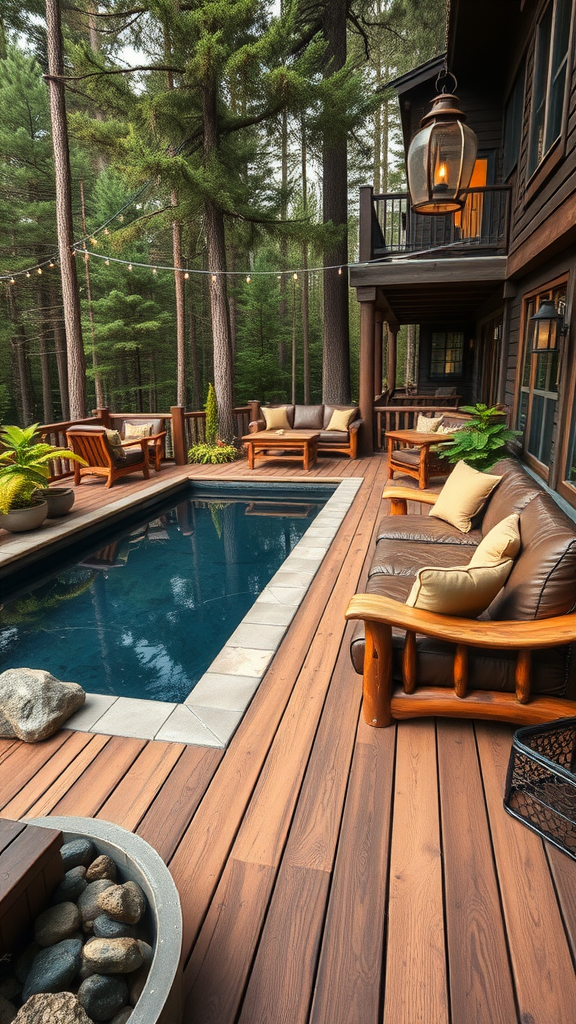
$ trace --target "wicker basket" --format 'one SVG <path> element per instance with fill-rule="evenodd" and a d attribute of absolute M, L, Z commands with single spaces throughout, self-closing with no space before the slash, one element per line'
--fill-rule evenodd
<path fill-rule="evenodd" d="M 504 804 L 506 811 L 576 860 L 576 718 L 566 718 L 545 725 L 520 729 L 515 733 L 508 768 Z"/>

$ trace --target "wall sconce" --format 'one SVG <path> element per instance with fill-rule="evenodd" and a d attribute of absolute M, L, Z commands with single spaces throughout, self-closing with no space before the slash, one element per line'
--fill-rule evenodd
<path fill-rule="evenodd" d="M 559 313 L 551 299 L 544 299 L 540 304 L 538 310 L 529 320 L 533 324 L 532 351 L 537 353 L 556 350 L 558 342 L 558 336 L 567 333 L 570 324 L 565 323 L 563 314 Z"/>

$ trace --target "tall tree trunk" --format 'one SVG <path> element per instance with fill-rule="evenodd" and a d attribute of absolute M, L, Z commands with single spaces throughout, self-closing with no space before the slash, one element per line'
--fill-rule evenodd
<path fill-rule="evenodd" d="M 90 334 L 92 357 L 92 365 L 94 376 L 95 396 L 96 408 L 105 408 L 105 398 L 101 375 L 98 368 L 98 356 L 96 346 L 94 326 L 94 317 L 91 290 L 91 283 L 88 254 L 85 255 L 84 261 L 86 288 L 86 296 L 87 300 L 90 325 Z M 85 212 L 84 187 L 83 179 L 81 177 L 80 182 L 81 214 L 81 221 L 83 236 L 87 235 Z"/>
<path fill-rule="evenodd" d="M 47 46 L 48 58 L 50 103 L 56 191 L 56 211 L 58 243 L 61 273 L 67 353 L 70 413 L 74 419 L 84 417 L 86 410 L 86 392 L 85 361 L 82 337 L 79 294 L 75 258 L 72 253 L 73 233 L 71 182 L 64 83 L 62 77 L 64 68 L 62 39 L 60 19 L 60 0 L 46 0 Z"/>
<path fill-rule="evenodd" d="M 207 197 L 204 204 L 205 235 L 210 276 L 210 301 L 212 324 L 213 346 L 214 384 L 218 407 L 219 432 L 222 439 L 229 440 L 234 436 L 233 393 L 233 366 L 227 291 L 225 237 L 224 217 L 212 198 Z M 207 75 L 203 87 L 204 158 L 207 165 L 213 160 L 218 141 L 217 98 L 215 82 Z"/>
<path fill-rule="evenodd" d="M 9 313 L 13 328 L 11 343 L 16 381 L 16 401 L 20 414 L 23 427 L 33 423 L 33 406 L 30 388 L 27 360 L 27 340 L 25 331 L 20 319 L 14 287 L 9 284 L 7 291 Z"/>
<path fill-rule="evenodd" d="M 179 269 L 175 269 L 174 274 L 177 347 L 177 394 L 176 399 L 177 405 L 186 406 L 185 323 L 185 301 L 183 273 Z M 181 223 L 174 218 L 172 225 L 173 263 L 175 268 L 182 268 L 182 230 Z M 164 55 L 167 64 L 171 58 L 171 43 L 168 27 L 164 25 Z M 175 211 L 178 207 L 178 193 L 176 189 L 171 190 L 171 206 Z M 175 89 L 172 71 L 167 71 L 167 88 L 170 92 Z M 171 154 L 175 155 L 175 147 L 170 147 Z"/>
<path fill-rule="evenodd" d="M 37 290 L 37 299 L 39 318 L 39 324 L 38 333 L 41 371 L 42 387 L 43 413 L 43 423 L 49 423 L 54 422 L 54 414 L 51 385 L 49 355 L 47 337 L 47 324 L 44 314 L 44 299 L 45 289 L 41 283 Z"/>
<path fill-rule="evenodd" d="M 189 320 L 189 339 L 192 369 L 192 409 L 197 410 L 202 407 L 202 377 L 198 347 L 198 343 L 195 314 L 194 313 L 194 303 L 190 301 Z"/>
<path fill-rule="evenodd" d="M 281 126 L 281 182 L 282 194 L 281 217 L 284 222 L 287 217 L 288 164 L 288 136 L 287 113 L 284 109 L 282 113 Z M 287 279 L 284 273 L 280 279 L 280 293 L 279 314 L 281 326 L 281 331 L 278 343 L 278 362 L 280 369 L 284 366 L 286 354 L 285 336 L 287 332 L 288 315 Z M 288 254 L 288 242 L 286 237 L 282 236 L 280 240 L 280 266 L 283 271 L 287 270 Z"/>
<path fill-rule="evenodd" d="M 70 413 L 68 393 L 68 384 L 67 361 L 65 333 L 63 327 L 63 313 L 59 295 L 55 284 L 51 281 L 50 288 L 50 298 L 52 313 L 52 325 L 58 377 L 62 420 L 66 421 L 70 419 Z"/>
<path fill-rule="evenodd" d="M 347 237 L 348 202 L 347 197 L 347 141 L 345 135 L 326 134 L 323 143 L 322 166 L 323 200 L 323 223 L 331 222 L 341 229 L 340 241 L 324 252 L 324 266 L 337 268 L 324 270 L 323 366 L 323 401 L 327 403 L 350 404 L 349 333 L 348 310 L 348 274 L 338 274 L 338 266 L 346 267 L 348 260 Z M 327 77 L 344 66 L 346 59 L 346 24 L 347 0 L 327 0 L 324 6 L 323 31 L 327 42 L 325 76 Z M 330 131 L 335 132 L 332 124 Z"/>
<path fill-rule="evenodd" d="M 303 274 L 301 300 L 302 308 L 303 369 L 303 400 L 305 405 L 310 405 L 310 362 L 309 339 L 309 284 L 307 271 L 308 267 L 308 246 L 305 240 L 302 246 L 302 258 Z M 305 124 L 305 120 L 302 116 L 301 129 L 301 162 L 303 205 L 304 216 L 307 216 L 308 207 L 307 198 L 307 146 Z"/>

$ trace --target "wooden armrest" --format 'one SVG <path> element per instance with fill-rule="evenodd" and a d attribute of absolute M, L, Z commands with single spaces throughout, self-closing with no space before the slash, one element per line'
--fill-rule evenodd
<path fill-rule="evenodd" d="M 363 423 L 362 419 L 357 418 L 349 424 L 348 429 L 351 432 L 355 432 L 359 430 Z"/>
<path fill-rule="evenodd" d="M 154 435 L 150 435 L 147 437 L 143 440 L 152 441 L 161 439 L 166 436 L 166 431 L 162 431 Z"/>
<path fill-rule="evenodd" d="M 378 595 L 356 594 L 351 600 L 345 614 L 347 619 L 359 619 L 394 626 L 456 644 L 486 648 L 507 648 L 517 650 L 544 648 L 576 641 L 576 613 L 529 621 L 481 621 L 432 613 L 409 607 L 401 602 Z"/>
<path fill-rule="evenodd" d="M 439 493 L 413 488 L 398 486 L 391 486 L 385 488 L 382 494 L 382 499 L 400 500 L 405 502 L 410 500 L 427 504 L 434 505 L 439 497 Z"/>
<path fill-rule="evenodd" d="M 139 445 L 143 451 L 146 451 L 149 440 L 150 442 L 150 437 L 147 437 L 138 439 L 133 439 L 126 441 L 122 441 L 121 444 L 123 448 L 136 445 Z"/>

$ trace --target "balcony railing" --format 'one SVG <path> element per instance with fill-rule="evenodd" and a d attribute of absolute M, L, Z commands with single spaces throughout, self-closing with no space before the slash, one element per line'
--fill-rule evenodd
<path fill-rule="evenodd" d="M 461 212 L 443 215 L 430 215 L 413 213 L 408 193 L 373 195 L 370 187 L 362 188 L 360 220 L 361 261 L 408 253 L 439 257 L 506 254 L 508 248 L 510 189 L 505 186 L 488 186 L 465 190 L 466 200 Z"/>

